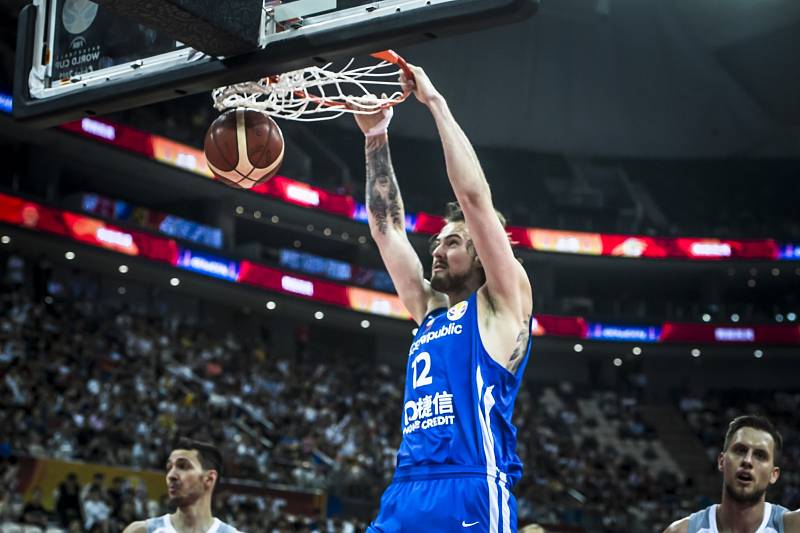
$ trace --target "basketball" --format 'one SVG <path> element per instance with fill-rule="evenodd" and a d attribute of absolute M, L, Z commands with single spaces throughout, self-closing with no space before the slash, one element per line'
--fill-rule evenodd
<path fill-rule="evenodd" d="M 218 117 L 210 126 L 205 136 L 204 151 L 209 168 L 219 180 L 231 186 L 248 189 L 274 176 L 280 167 L 284 154 L 284 142 L 282 133 L 275 121 L 266 114 L 259 111 L 240 108 L 228 111 Z"/>

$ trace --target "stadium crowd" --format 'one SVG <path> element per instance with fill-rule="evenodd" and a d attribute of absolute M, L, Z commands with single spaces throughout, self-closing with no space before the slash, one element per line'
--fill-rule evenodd
<path fill-rule="evenodd" d="M 125 479 L 98 480 L 83 488 L 68 476 L 58 488 L 54 509 L 44 509 L 35 490 L 24 503 L 14 485 L 16 456 L 44 457 L 161 470 L 166 451 L 179 433 L 219 444 L 227 461 L 224 477 L 328 491 L 331 496 L 377 504 L 382 490 L 391 478 L 396 448 L 400 440 L 399 412 L 402 401 L 402 371 L 383 365 L 366 365 L 339 349 L 312 348 L 303 356 L 274 353 L 268 336 L 238 336 L 232 332 L 216 335 L 212 325 L 174 314 L 155 316 L 115 300 L 99 299 L 91 277 L 74 272 L 64 284 L 49 281 L 43 285 L 11 256 L 0 298 L 0 427 L 4 428 L 0 443 L 3 466 L 0 518 L 27 523 L 52 523 L 70 531 L 120 531 L 124 522 L 165 513 L 166 502 L 153 500 L 139 486 Z M 521 525 L 530 521 L 579 527 L 589 531 L 656 532 L 671 520 L 697 508 L 697 501 L 678 470 L 659 460 L 657 434 L 642 420 L 635 394 L 576 391 L 567 383 L 538 390 L 529 385 L 519 394 L 515 419 L 525 474 L 516 491 Z M 286 514 L 281 499 L 230 493 L 223 488 L 216 501 L 216 515 L 246 531 L 359 531 L 366 523 L 355 519 L 332 519 L 320 524 L 311 518 Z M 797 397 L 774 396 L 787 421 L 796 420 Z M 797 431 L 787 433 L 787 460 L 798 461 Z M 797 500 L 799 482 L 795 476 L 783 484 L 783 497 Z M 688 414 L 718 412 L 718 425 L 728 419 L 728 412 L 710 404 Z M 719 446 L 721 426 L 708 432 L 708 447 Z M 642 454 L 627 453 L 632 443 Z"/>

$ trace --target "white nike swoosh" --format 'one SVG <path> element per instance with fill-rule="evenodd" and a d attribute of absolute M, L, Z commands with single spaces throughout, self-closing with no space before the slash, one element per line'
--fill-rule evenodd
<path fill-rule="evenodd" d="M 478 524 L 480 523 L 478 521 L 471 523 L 465 523 L 467 522 L 462 520 L 462 524 L 461 522 L 462 527 L 466 528 L 474 526 Z"/>

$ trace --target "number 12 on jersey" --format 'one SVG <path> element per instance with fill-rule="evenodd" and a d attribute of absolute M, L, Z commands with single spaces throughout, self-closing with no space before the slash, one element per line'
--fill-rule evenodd
<path fill-rule="evenodd" d="M 432 383 L 432 379 L 429 375 L 431 364 L 430 354 L 427 352 L 421 352 L 416 356 L 412 362 L 413 374 L 413 388 L 417 388 L 421 386 L 429 385 Z M 418 374 L 418 365 L 421 366 Z"/>

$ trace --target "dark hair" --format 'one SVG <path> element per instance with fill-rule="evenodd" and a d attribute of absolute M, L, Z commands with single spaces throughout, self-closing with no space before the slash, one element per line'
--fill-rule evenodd
<path fill-rule="evenodd" d="M 222 476 L 223 464 L 223 458 L 221 453 L 217 447 L 210 443 L 200 441 L 184 437 L 180 437 L 173 447 L 173 450 L 177 449 L 188 450 L 196 450 L 198 453 L 198 458 L 201 465 L 204 470 L 216 470 L 218 479 Z"/>
<path fill-rule="evenodd" d="M 765 417 L 756 415 L 744 415 L 734 418 L 730 423 L 726 433 L 723 447 L 723 451 L 727 451 L 736 432 L 742 428 L 747 427 L 763 431 L 769 433 L 772 437 L 774 442 L 773 459 L 773 463 L 777 465 L 781 456 L 783 444 L 783 440 L 781 435 L 769 419 Z"/>
<path fill-rule="evenodd" d="M 465 221 L 464 215 L 459 203 L 456 201 L 446 203 L 444 219 L 446 223 L 461 222 Z M 495 209 L 495 212 L 502 226 L 506 227 L 506 218 L 499 211 Z"/>

